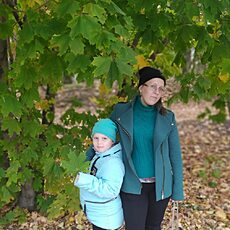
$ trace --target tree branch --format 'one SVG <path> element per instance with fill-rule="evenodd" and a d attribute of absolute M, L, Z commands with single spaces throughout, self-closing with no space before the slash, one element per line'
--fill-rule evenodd
<path fill-rule="evenodd" d="M 15 8 L 15 7 L 17 4 L 17 0 L 5 0 L 5 4 L 11 8 L 12 10 L 13 15 L 20 28 L 22 29 L 23 25 L 23 22 L 24 21 L 20 20 L 19 14 L 18 16 L 18 12 Z"/>

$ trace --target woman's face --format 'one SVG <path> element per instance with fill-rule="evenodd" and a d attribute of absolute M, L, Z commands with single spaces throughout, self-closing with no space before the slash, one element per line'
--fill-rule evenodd
<path fill-rule="evenodd" d="M 151 79 L 140 86 L 139 89 L 141 97 L 141 100 L 144 105 L 148 105 L 149 106 L 153 105 L 157 103 L 164 93 L 165 91 L 164 82 L 162 79 L 158 78 L 155 78 Z"/>

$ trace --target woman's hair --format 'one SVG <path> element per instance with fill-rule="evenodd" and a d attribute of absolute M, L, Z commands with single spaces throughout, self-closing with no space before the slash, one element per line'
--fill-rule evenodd
<path fill-rule="evenodd" d="M 163 105 L 161 98 L 160 98 L 156 104 L 157 105 L 155 105 L 161 115 L 166 115 L 167 111 L 167 110 Z"/>

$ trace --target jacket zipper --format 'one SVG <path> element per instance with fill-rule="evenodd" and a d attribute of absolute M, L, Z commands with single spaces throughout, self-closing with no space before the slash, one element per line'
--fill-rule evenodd
<path fill-rule="evenodd" d="M 115 197 L 109 200 L 100 202 L 96 201 L 85 200 L 85 202 L 89 203 L 100 204 L 105 204 L 112 201 L 116 199 L 118 197 Z"/>
<path fill-rule="evenodd" d="M 105 204 L 114 200 L 118 198 L 116 197 L 113 198 L 107 201 L 102 202 L 98 202 L 94 201 L 85 200 L 84 206 L 82 207 L 83 211 L 87 217 L 86 208 L 86 203 L 102 204 Z"/>
<path fill-rule="evenodd" d="M 161 144 L 161 154 L 163 165 L 163 180 L 161 194 L 161 198 L 164 199 L 164 191 L 165 177 L 165 165 L 163 153 L 163 144 Z"/>
<path fill-rule="evenodd" d="M 131 137 L 127 130 L 117 121 L 115 121 L 116 124 L 121 127 L 122 130 L 126 133 L 130 140 L 131 140 Z"/>

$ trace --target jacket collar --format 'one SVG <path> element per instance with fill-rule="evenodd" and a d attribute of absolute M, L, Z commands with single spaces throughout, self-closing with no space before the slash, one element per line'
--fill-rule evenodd
<path fill-rule="evenodd" d="M 169 134 L 171 130 L 172 126 L 172 122 L 170 120 L 168 115 L 161 115 L 158 110 L 156 118 L 155 130 L 153 139 L 154 145 L 154 150 L 159 149 L 160 145 Z M 130 150 L 132 149 L 133 141 L 133 110 L 134 104 L 137 99 L 137 95 L 131 102 L 127 103 L 126 108 L 120 115 L 121 116 L 117 117 L 117 121 L 122 128 L 130 138 Z"/>

